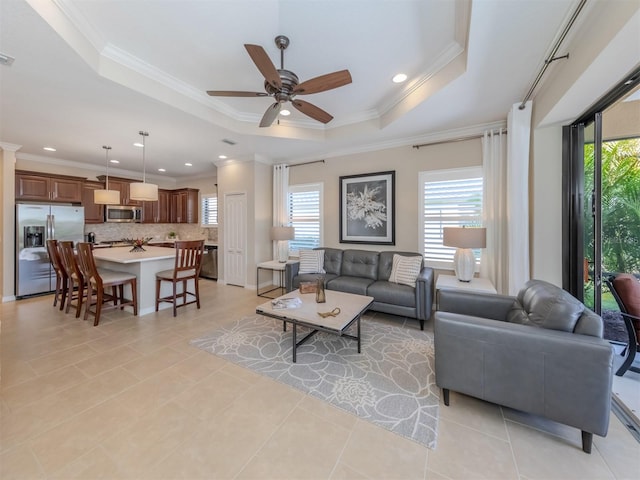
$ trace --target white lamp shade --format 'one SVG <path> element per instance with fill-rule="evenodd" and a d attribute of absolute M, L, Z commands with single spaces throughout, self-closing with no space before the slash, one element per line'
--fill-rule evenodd
<path fill-rule="evenodd" d="M 275 241 L 292 240 L 295 238 L 295 231 L 294 227 L 277 226 L 271 228 L 271 239 Z"/>
<path fill-rule="evenodd" d="M 486 248 L 486 228 L 482 227 L 443 227 L 443 245 L 458 248 Z"/>
<path fill-rule="evenodd" d="M 94 204 L 113 205 L 120 205 L 120 192 L 116 190 L 109 190 L 102 189 L 94 191 Z"/>
<path fill-rule="evenodd" d="M 130 199 L 134 200 L 145 201 L 158 201 L 158 186 L 154 184 L 144 183 L 131 183 L 129 187 L 129 195 Z"/>

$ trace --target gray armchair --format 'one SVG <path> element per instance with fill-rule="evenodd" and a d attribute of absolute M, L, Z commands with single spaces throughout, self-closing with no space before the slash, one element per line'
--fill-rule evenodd
<path fill-rule="evenodd" d="M 444 404 L 449 406 L 449 390 L 455 391 L 522 411 L 542 416 L 558 422 L 578 428 L 582 431 L 582 448 L 587 453 L 591 452 L 593 433 L 605 437 L 608 430 L 613 372 L 613 352 L 610 344 L 602 338 L 603 328 L 602 319 L 565 291 L 547 282 L 531 279 L 516 297 L 485 294 L 443 289 L 439 291 L 438 309 L 435 315 L 434 328 L 436 384 L 442 388 Z"/>

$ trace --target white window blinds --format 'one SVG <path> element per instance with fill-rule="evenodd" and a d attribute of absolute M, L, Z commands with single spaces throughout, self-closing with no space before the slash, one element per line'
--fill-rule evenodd
<path fill-rule="evenodd" d="M 217 194 L 201 194 L 201 226 L 217 226 L 218 222 L 218 209 Z"/>
<path fill-rule="evenodd" d="M 289 246 L 290 254 L 297 256 L 299 249 L 311 249 L 321 246 L 322 240 L 322 214 L 321 210 L 322 202 L 322 184 L 316 184 L 294 185 L 289 186 L 289 192 L 288 196 L 290 216 L 290 225 L 294 227 L 295 231 L 295 239 L 288 242 Z"/>
<path fill-rule="evenodd" d="M 443 227 L 456 226 L 482 226 L 482 206 L 483 178 L 481 166 L 467 168 L 420 172 L 419 177 L 421 191 L 420 206 L 422 228 L 420 242 L 426 265 L 438 268 L 451 268 L 455 248 L 442 246 Z M 478 260 L 480 251 L 473 251 Z"/>

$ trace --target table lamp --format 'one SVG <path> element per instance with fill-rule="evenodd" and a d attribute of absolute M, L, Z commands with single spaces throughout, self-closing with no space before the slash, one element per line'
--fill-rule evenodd
<path fill-rule="evenodd" d="M 482 227 L 443 227 L 443 246 L 457 247 L 454 257 L 454 271 L 459 281 L 464 282 L 470 282 L 474 275 L 475 267 L 475 259 L 472 249 L 486 247 L 486 228 Z"/>
<path fill-rule="evenodd" d="M 295 238 L 295 231 L 294 227 L 280 226 L 275 226 L 271 228 L 271 239 L 278 242 L 277 248 L 278 254 L 278 261 L 281 263 L 285 263 L 288 258 L 288 241 Z"/>

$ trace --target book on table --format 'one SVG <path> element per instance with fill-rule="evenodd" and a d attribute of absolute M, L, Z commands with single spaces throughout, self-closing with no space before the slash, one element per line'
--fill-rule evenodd
<path fill-rule="evenodd" d="M 271 301 L 272 309 L 292 309 L 300 307 L 302 304 L 301 298 L 282 298 L 276 299 Z"/>

